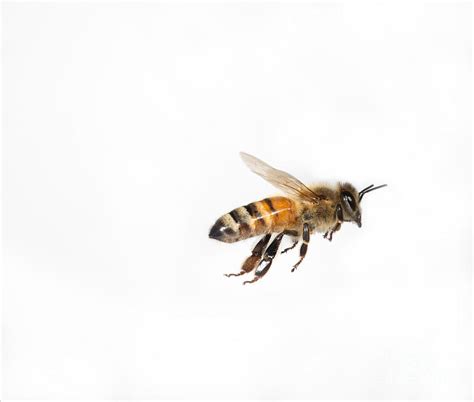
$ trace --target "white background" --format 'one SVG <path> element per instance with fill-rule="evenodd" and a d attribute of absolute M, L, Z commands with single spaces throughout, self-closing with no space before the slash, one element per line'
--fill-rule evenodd
<path fill-rule="evenodd" d="M 3 15 L 3 129 L 4 307 L 3 340 L 4 398 L 411 398 L 471 398 L 471 186 L 470 90 L 471 78 L 470 4 L 430 5 L 218 4 L 51 5 L 40 4 L 5 4 Z M 362 229 L 346 223 L 330 243 L 314 235 L 306 259 L 296 273 L 289 273 L 299 251 L 279 256 L 265 278 L 256 284 L 242 287 L 242 278 L 225 278 L 222 273 L 237 272 L 255 240 L 229 245 L 208 239 L 208 229 L 220 215 L 238 206 L 279 192 L 246 169 L 237 155 L 243 149 L 307 182 L 321 179 L 350 181 L 358 188 L 387 182 L 389 187 L 365 196 Z"/>

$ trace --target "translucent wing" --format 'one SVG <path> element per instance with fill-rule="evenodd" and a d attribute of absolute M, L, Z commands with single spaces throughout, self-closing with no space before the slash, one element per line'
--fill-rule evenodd
<path fill-rule="evenodd" d="M 315 193 L 295 177 L 283 171 L 275 169 L 261 160 L 247 153 L 241 152 L 240 155 L 245 164 L 255 173 L 289 195 L 307 202 L 317 203 L 325 197 Z"/>

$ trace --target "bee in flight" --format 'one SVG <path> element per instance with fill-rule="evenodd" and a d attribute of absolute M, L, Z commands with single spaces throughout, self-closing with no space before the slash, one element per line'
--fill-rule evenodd
<path fill-rule="evenodd" d="M 292 273 L 300 265 L 306 254 L 311 234 L 315 232 L 323 233 L 325 238 L 331 241 L 334 233 L 340 229 L 343 222 L 352 222 L 361 227 L 361 212 L 360 203 L 363 197 L 367 193 L 386 186 L 386 184 L 377 186 L 371 185 L 358 192 L 351 183 L 339 183 L 333 187 L 326 185 L 307 186 L 293 176 L 285 172 L 274 168 L 255 157 L 245 153 L 240 153 L 245 164 L 255 173 L 286 193 L 289 197 L 277 196 L 264 199 L 235 209 L 219 218 L 210 230 L 209 237 L 227 243 L 231 243 L 257 236 L 262 236 L 252 251 L 251 255 L 245 260 L 239 273 L 231 274 L 225 276 L 238 276 L 255 271 L 254 278 L 242 284 L 257 282 L 268 272 L 277 253 L 282 239 L 285 235 L 289 236 L 294 240 L 292 246 L 282 251 L 284 253 L 294 248 L 301 238 L 300 257 L 292 269 Z M 271 243 L 272 234 L 276 234 Z"/>

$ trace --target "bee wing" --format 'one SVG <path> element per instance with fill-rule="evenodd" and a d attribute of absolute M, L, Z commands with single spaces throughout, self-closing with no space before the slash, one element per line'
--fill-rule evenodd
<path fill-rule="evenodd" d="M 307 202 L 317 203 L 325 197 L 314 192 L 296 178 L 288 173 L 276 169 L 259 159 L 247 153 L 241 152 L 240 155 L 245 164 L 249 167 L 249 169 L 289 195 Z"/>

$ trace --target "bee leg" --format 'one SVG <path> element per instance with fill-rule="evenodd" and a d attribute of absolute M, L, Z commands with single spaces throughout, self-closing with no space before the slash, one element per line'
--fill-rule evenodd
<path fill-rule="evenodd" d="M 223 274 L 228 277 L 235 276 L 239 276 L 251 272 L 257 265 L 260 261 L 263 253 L 265 249 L 271 238 L 271 234 L 268 234 L 261 238 L 261 239 L 254 248 L 251 255 L 246 259 L 242 265 L 240 272 L 236 274 L 233 273 L 229 274 Z"/>
<path fill-rule="evenodd" d="M 336 225 L 324 234 L 324 238 L 326 239 L 326 238 L 330 241 L 332 241 L 332 238 L 333 234 L 341 228 L 343 220 L 343 215 L 342 208 L 340 204 L 338 204 L 336 208 L 336 215 L 337 221 Z"/>
<path fill-rule="evenodd" d="M 340 229 L 342 225 L 339 221 L 336 225 L 327 232 L 324 234 L 324 238 L 330 241 L 332 241 L 332 237 L 334 233 Z"/>
<path fill-rule="evenodd" d="M 291 271 L 294 272 L 301 263 L 303 260 L 306 254 L 308 246 L 310 239 L 310 233 L 309 226 L 306 222 L 303 227 L 303 242 L 300 249 L 300 258 L 298 262 L 294 265 Z"/>
<path fill-rule="evenodd" d="M 299 241 L 299 239 L 295 240 L 293 244 L 291 244 L 293 245 L 287 248 L 282 251 L 281 250 L 281 254 L 283 254 L 294 248 L 295 248 Z"/>
<path fill-rule="evenodd" d="M 253 283 L 257 281 L 263 277 L 267 273 L 271 266 L 274 258 L 277 253 L 279 247 L 282 239 L 285 233 L 279 233 L 275 238 L 266 250 L 264 256 L 259 265 L 266 261 L 266 265 L 260 270 L 257 269 L 255 272 L 255 276 L 252 280 L 243 282 L 244 285 L 249 283 Z"/>

